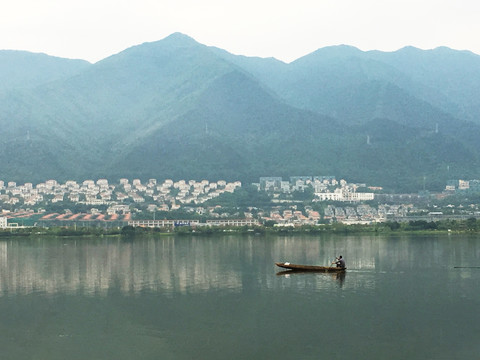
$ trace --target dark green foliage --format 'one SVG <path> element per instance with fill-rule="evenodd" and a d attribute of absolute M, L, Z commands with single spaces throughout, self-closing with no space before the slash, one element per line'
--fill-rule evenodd
<path fill-rule="evenodd" d="M 297 190 L 292 193 L 291 195 L 294 200 L 307 201 L 310 203 L 314 198 L 314 191 L 313 187 L 309 186 L 302 191 Z"/>
<path fill-rule="evenodd" d="M 273 226 L 277 223 L 276 222 L 272 220 L 269 220 L 265 221 L 263 225 L 266 227 L 270 228 L 275 227 Z"/>
<path fill-rule="evenodd" d="M 268 194 L 264 191 L 258 191 L 256 187 L 250 185 L 246 185 L 232 193 L 225 193 L 218 197 L 208 201 L 206 204 L 208 206 L 214 206 L 219 205 L 226 208 L 246 208 L 250 206 L 255 206 L 261 208 L 267 208 L 271 206 L 271 200 Z"/>
<path fill-rule="evenodd" d="M 437 229 L 438 226 L 436 222 L 430 221 L 432 222 L 428 222 L 424 220 L 416 220 L 414 221 L 409 221 L 408 226 L 405 228 L 408 230 L 432 230 Z"/>
<path fill-rule="evenodd" d="M 398 222 L 394 221 L 392 222 L 390 221 L 385 223 L 385 226 L 387 226 L 391 229 L 390 230 L 394 231 L 399 230 L 401 226 Z"/>
<path fill-rule="evenodd" d="M 472 217 L 472 218 L 467 219 L 466 224 L 465 224 L 467 229 L 471 231 L 473 231 L 477 230 L 479 226 L 478 223 L 477 219 Z"/>
<path fill-rule="evenodd" d="M 136 228 L 132 226 L 128 225 L 123 227 L 122 227 L 121 231 L 121 235 L 126 237 L 130 237 L 135 235 L 136 231 Z"/>
<path fill-rule="evenodd" d="M 57 228 L 53 235 L 60 236 L 90 236 L 95 235 L 93 236 L 108 235 L 118 235 L 120 231 L 114 230 L 106 230 L 99 227 L 87 227 L 89 228 L 83 227 L 77 228 L 67 227 Z"/>

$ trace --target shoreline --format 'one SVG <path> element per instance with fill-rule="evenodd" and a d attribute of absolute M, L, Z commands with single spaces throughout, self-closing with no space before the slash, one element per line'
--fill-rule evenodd
<path fill-rule="evenodd" d="M 341 235 L 356 235 L 360 234 L 379 235 L 398 235 L 423 234 L 428 235 L 443 234 L 480 234 L 480 221 L 468 220 L 445 224 L 436 224 L 434 228 L 430 223 L 419 225 L 425 225 L 429 227 L 423 227 L 416 224 L 383 223 L 371 225 L 347 225 L 341 224 L 315 225 L 292 227 L 278 227 L 256 226 L 250 227 L 246 226 L 238 227 L 213 226 L 209 227 L 191 227 L 183 226 L 171 229 L 159 228 L 150 228 L 126 226 L 115 229 L 84 227 L 74 229 L 57 227 L 47 228 L 13 228 L 0 230 L 0 239 L 25 237 L 32 238 L 42 237 L 65 238 L 91 237 L 114 238 L 131 238 L 145 236 L 163 237 L 168 236 L 202 236 L 225 235 L 231 234 L 260 236 L 265 235 L 309 235 L 316 236 L 324 234 Z"/>

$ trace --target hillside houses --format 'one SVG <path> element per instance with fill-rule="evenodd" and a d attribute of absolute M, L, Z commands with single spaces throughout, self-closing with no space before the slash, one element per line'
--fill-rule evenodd
<path fill-rule="evenodd" d="M 51 219 L 61 220 L 123 219 L 133 211 L 136 214 L 145 211 L 154 217 L 156 212 L 165 212 L 179 210 L 215 219 L 236 216 L 253 218 L 250 212 L 231 214 L 222 211 L 220 206 L 204 208 L 202 204 L 225 193 L 233 193 L 242 186 L 240 181 L 229 182 L 222 180 L 212 182 L 207 180 L 184 180 L 174 181 L 170 179 L 160 182 L 155 179 L 149 179 L 143 182 L 139 179 L 130 180 L 122 177 L 118 183 L 111 183 L 106 179 L 93 180 L 89 179 L 79 182 L 72 180 L 61 183 L 53 179 L 35 185 L 30 182 L 20 186 L 14 182 L 5 183 L 0 180 L 0 204 L 4 209 L 13 206 L 17 209 L 45 208 L 50 204 L 60 205 L 69 209 L 77 205 L 82 206 L 83 215 L 73 214 L 62 217 L 62 210 Z M 286 181 L 276 177 L 260 179 L 260 184 L 256 184 L 259 191 L 280 192 L 288 193 L 306 191 L 313 188 L 316 200 L 321 200 L 321 194 L 338 193 L 344 196 L 352 189 L 356 190 L 357 185 L 349 184 L 344 180 L 337 181 L 334 176 L 295 176 Z M 324 215 L 308 206 L 304 211 L 288 206 L 277 210 L 273 209 L 266 214 L 260 212 L 254 217 L 261 221 L 271 220 L 278 224 L 299 225 L 316 225 L 323 218 L 327 221 L 350 221 L 364 217 L 360 215 L 361 211 L 350 208 L 327 208 Z M 48 220 L 49 214 L 44 214 L 41 219 Z"/>
<path fill-rule="evenodd" d="M 370 188 L 363 184 L 353 184 L 343 180 L 337 180 L 332 176 L 297 176 L 284 180 L 279 177 L 270 177 L 260 178 L 260 182 L 256 184 L 257 190 L 268 194 L 260 194 L 262 199 L 270 198 L 264 205 L 250 204 L 239 206 L 235 202 L 237 197 L 227 197 L 221 200 L 223 207 L 215 202 L 207 206 L 203 204 L 224 194 L 233 193 L 242 187 L 241 181 L 178 180 L 167 179 L 162 182 L 152 179 L 143 182 L 139 179 L 120 179 L 118 183 L 111 183 L 106 179 L 77 181 L 71 180 L 61 183 L 52 179 L 39 184 L 8 182 L 0 181 L 0 208 L 5 216 L 17 219 L 22 212 L 29 213 L 35 220 L 90 221 L 115 221 L 122 222 L 159 217 L 184 216 L 200 217 L 208 219 L 254 219 L 260 222 L 287 226 L 316 225 L 339 222 L 347 224 L 370 223 L 388 221 L 407 221 L 416 216 L 427 216 L 431 213 L 441 213 L 435 208 L 428 209 L 417 208 L 424 203 L 417 201 L 420 195 L 410 194 L 394 194 L 394 201 L 384 194 L 365 192 L 360 190 Z M 458 216 L 480 216 L 478 206 L 463 208 L 452 204 L 442 211 L 446 214 Z M 448 183 L 446 192 L 475 190 L 477 181 L 459 181 Z M 238 197 L 243 200 L 244 195 L 255 189 L 251 187 L 244 190 Z M 180 209 L 179 213 L 165 214 Z M 232 199 L 232 206 L 227 202 Z M 254 194 L 250 194 L 254 202 Z M 375 197 L 376 202 L 370 202 Z"/>
<path fill-rule="evenodd" d="M 357 189 L 361 187 L 365 187 L 365 184 L 351 184 L 343 179 L 337 181 L 334 176 L 292 176 L 289 181 L 285 181 L 280 177 L 261 177 L 259 183 L 255 183 L 259 191 L 265 191 L 278 194 L 290 194 L 294 192 L 305 192 L 308 188 L 312 189 L 315 197 L 314 201 L 331 201 L 356 202 L 369 201 L 374 200 L 374 193 L 370 192 L 358 192 Z"/>
<path fill-rule="evenodd" d="M 183 180 L 178 181 L 166 180 L 162 183 L 157 183 L 157 179 L 149 179 L 146 183 L 142 183 L 140 179 L 135 179 L 131 182 L 123 177 L 118 184 L 111 184 L 107 179 L 91 180 L 86 180 L 80 183 L 73 180 L 69 180 L 62 184 L 53 179 L 36 185 L 29 183 L 18 185 L 14 182 L 8 182 L 5 187 L 5 182 L 0 181 L 0 205 L 22 205 L 32 207 L 65 202 L 82 205 L 95 206 L 105 205 L 114 210 L 116 205 L 148 203 L 156 205 L 150 209 L 163 211 L 179 209 L 182 205 L 193 204 L 201 204 L 226 192 L 231 193 L 242 186 L 241 181 L 227 182 L 222 180 L 215 182 L 204 180 L 198 182 L 194 180 L 187 181 Z M 125 213 L 125 207 L 121 207 L 121 211 Z"/>

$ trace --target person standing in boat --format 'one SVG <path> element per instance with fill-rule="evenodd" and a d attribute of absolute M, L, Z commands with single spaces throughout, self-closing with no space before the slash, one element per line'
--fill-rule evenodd
<path fill-rule="evenodd" d="M 336 267 L 345 268 L 346 266 L 345 261 L 341 255 L 335 260 L 337 261 L 333 262 L 336 264 Z"/>

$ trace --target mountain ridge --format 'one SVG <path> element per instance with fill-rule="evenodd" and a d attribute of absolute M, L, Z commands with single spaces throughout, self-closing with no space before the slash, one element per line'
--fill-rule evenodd
<path fill-rule="evenodd" d="M 367 52 L 348 46 L 324 48 L 288 64 L 274 59 L 233 55 L 221 49 L 204 45 L 181 33 L 175 33 L 162 40 L 136 45 L 93 64 L 80 62 L 65 62 L 67 70 L 49 78 L 49 72 L 42 73 L 44 82 L 33 72 L 25 76 L 26 86 L 7 86 L 0 93 L 0 125 L 4 130 L 0 135 L 0 163 L 5 179 L 21 181 L 41 181 L 51 177 L 60 180 L 85 177 L 196 178 L 255 181 L 261 176 L 288 176 L 298 174 L 333 174 L 353 181 L 373 183 L 394 190 L 413 191 L 420 188 L 425 177 L 432 188 L 438 189 L 451 177 L 478 176 L 480 126 L 476 121 L 478 103 L 473 95 L 461 97 L 457 94 L 475 92 L 480 60 L 473 54 L 442 49 L 425 54 L 419 49 L 405 49 L 397 53 Z M 456 78 L 436 78 L 436 71 L 445 77 L 454 74 Z M 8 66 L 1 67 L 0 74 L 8 74 Z M 421 73 L 430 60 L 432 69 Z"/>

